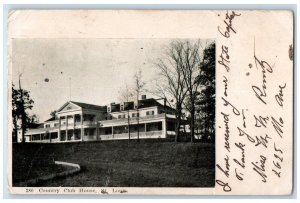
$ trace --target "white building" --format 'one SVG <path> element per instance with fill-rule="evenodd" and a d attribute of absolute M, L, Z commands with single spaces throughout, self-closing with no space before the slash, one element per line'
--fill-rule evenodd
<path fill-rule="evenodd" d="M 63 142 L 93 141 L 96 140 L 114 140 L 129 139 L 161 138 L 166 138 L 175 135 L 175 110 L 164 103 L 163 105 L 153 98 L 147 99 L 144 95 L 143 98 L 137 102 L 126 102 L 118 104 L 112 103 L 106 106 L 101 106 L 77 102 L 71 101 L 67 102 L 60 108 L 56 111 L 56 117 L 50 118 L 37 128 L 27 130 L 26 134 L 26 142 L 44 142 L 48 143 Z"/>

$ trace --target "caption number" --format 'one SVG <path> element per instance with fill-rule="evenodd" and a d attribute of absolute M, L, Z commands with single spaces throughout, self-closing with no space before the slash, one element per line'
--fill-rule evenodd
<path fill-rule="evenodd" d="M 34 189 L 30 188 L 26 188 L 26 193 L 30 193 L 34 192 Z"/>

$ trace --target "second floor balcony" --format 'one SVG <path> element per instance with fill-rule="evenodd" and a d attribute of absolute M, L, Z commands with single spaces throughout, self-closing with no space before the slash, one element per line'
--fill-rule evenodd
<path fill-rule="evenodd" d="M 163 113 L 162 114 L 150 115 L 145 116 L 141 117 L 130 117 L 129 120 L 130 123 L 137 123 L 138 121 L 141 122 L 152 121 L 159 120 L 164 118 L 169 115 Z M 117 119 L 112 119 L 99 121 L 101 126 L 104 125 L 106 126 L 109 125 L 122 123 L 126 123 L 128 122 L 128 118 L 115 118 Z"/>

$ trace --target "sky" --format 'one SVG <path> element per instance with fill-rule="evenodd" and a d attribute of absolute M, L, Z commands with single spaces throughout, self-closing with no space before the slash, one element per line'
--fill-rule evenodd
<path fill-rule="evenodd" d="M 154 66 L 153 62 L 163 55 L 165 47 L 173 40 L 169 39 L 64 39 L 13 39 L 12 46 L 12 81 L 18 88 L 18 79 L 20 74 L 22 88 L 30 91 L 30 96 L 34 101 L 34 107 L 29 114 L 36 114 L 41 122 L 50 118 L 50 112 L 58 109 L 69 100 L 81 102 L 99 105 L 106 105 L 112 102 L 119 102 L 120 94 L 126 83 L 130 86 L 133 86 L 133 76 L 140 68 L 142 72 L 142 79 L 148 86 L 153 84 L 152 81 L 159 76 L 159 70 Z M 147 95 L 148 98 L 154 95 Z"/>

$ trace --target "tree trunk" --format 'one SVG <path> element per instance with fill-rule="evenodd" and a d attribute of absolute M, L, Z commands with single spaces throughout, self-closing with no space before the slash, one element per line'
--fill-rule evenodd
<path fill-rule="evenodd" d="M 192 98 L 191 105 L 191 113 L 190 111 L 191 115 L 190 130 L 191 138 L 191 142 L 194 142 L 195 124 L 195 106 L 194 101 Z"/>
<path fill-rule="evenodd" d="M 175 142 L 178 142 L 179 140 L 180 133 L 181 119 L 181 110 L 179 106 L 177 104 L 176 111 L 177 111 L 176 114 L 176 127 L 175 138 Z"/>
<path fill-rule="evenodd" d="M 187 142 L 188 141 L 186 129 L 185 128 L 186 126 L 184 124 L 184 130 L 185 138 L 185 142 Z"/>
<path fill-rule="evenodd" d="M 13 143 L 15 141 L 17 144 L 18 140 L 18 130 L 17 121 L 14 117 L 13 119 L 14 131 L 13 129 L 14 136 Z"/>
<path fill-rule="evenodd" d="M 207 114 L 205 121 L 206 119 L 205 126 L 205 135 L 206 141 L 208 139 L 209 131 L 209 120 L 208 122 L 209 118 Z"/>
<path fill-rule="evenodd" d="M 21 103 L 21 122 L 22 138 L 22 143 L 25 143 L 25 139 L 26 123 L 26 115 L 24 107 L 24 102 L 23 91 L 21 87 L 20 77 L 19 80 L 19 87 L 20 91 Z"/>
<path fill-rule="evenodd" d="M 128 120 L 127 118 L 128 124 L 128 139 L 129 137 L 128 141 L 130 142 L 130 138 L 131 140 L 130 135 L 130 120 L 129 115 L 129 111 L 128 109 L 127 114 Z"/>
<path fill-rule="evenodd" d="M 138 101 L 139 95 L 139 90 L 137 93 L 137 142 L 140 142 L 139 135 L 139 99 Z"/>
<path fill-rule="evenodd" d="M 22 122 L 21 126 L 22 130 L 22 143 L 25 143 L 25 139 L 26 125 L 26 114 L 24 109 L 24 105 L 22 101 L 22 107 L 21 112 L 22 110 L 22 116 L 21 120 Z"/>

